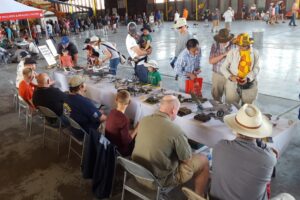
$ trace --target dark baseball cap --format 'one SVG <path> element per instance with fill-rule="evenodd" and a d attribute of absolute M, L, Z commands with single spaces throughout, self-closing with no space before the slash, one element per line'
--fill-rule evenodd
<path fill-rule="evenodd" d="M 25 65 L 33 64 L 37 64 L 37 62 L 32 58 L 26 58 L 24 64 Z"/>
<path fill-rule="evenodd" d="M 24 58 L 30 55 L 25 51 L 21 51 L 23 52 L 20 52 L 20 57 L 22 58 Z"/>

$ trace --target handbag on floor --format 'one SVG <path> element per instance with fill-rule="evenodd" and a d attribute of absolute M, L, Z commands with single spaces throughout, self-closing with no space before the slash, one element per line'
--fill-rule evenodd
<path fill-rule="evenodd" d="M 203 78 L 196 78 L 193 80 L 186 80 L 185 87 L 185 92 L 189 94 L 193 93 L 194 94 L 197 96 L 201 96 L 202 94 L 202 90 Z"/>

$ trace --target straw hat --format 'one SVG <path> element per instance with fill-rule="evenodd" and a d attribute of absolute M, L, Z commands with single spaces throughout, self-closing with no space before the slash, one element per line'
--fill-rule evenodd
<path fill-rule="evenodd" d="M 177 20 L 176 21 L 174 25 L 174 29 L 175 27 L 176 29 L 187 25 L 187 22 L 185 18 L 180 18 Z"/>
<path fill-rule="evenodd" d="M 231 34 L 228 29 L 224 28 L 224 29 L 219 30 L 219 33 L 218 34 L 214 36 L 214 40 L 219 43 L 225 43 L 230 41 L 234 38 L 234 34 Z"/>
<path fill-rule="evenodd" d="M 243 34 L 239 34 L 233 41 L 233 43 L 239 46 L 248 46 L 254 43 L 253 39 L 251 38 L 250 38 L 249 34 L 245 33 L 241 33 Z"/>
<path fill-rule="evenodd" d="M 146 63 L 144 63 L 144 66 L 147 67 L 152 67 L 156 69 L 159 69 L 158 63 L 154 60 L 151 60 Z"/>
<path fill-rule="evenodd" d="M 254 138 L 263 138 L 271 136 L 272 132 L 272 126 L 267 117 L 263 115 L 259 109 L 255 106 L 251 104 L 245 104 L 238 112 L 233 114 L 227 115 L 224 117 L 224 121 L 226 125 L 230 128 L 236 133 L 249 137 Z"/>

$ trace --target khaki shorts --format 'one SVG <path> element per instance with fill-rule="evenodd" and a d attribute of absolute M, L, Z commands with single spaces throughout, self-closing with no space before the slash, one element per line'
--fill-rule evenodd
<path fill-rule="evenodd" d="M 164 185 L 167 186 L 175 186 L 183 184 L 190 180 L 191 180 L 195 173 L 199 172 L 200 171 L 204 168 L 204 163 L 201 163 L 199 159 L 198 158 L 199 155 L 193 155 L 191 159 L 187 162 L 189 163 L 183 163 L 179 164 L 175 173 L 171 176 L 167 178 Z"/>

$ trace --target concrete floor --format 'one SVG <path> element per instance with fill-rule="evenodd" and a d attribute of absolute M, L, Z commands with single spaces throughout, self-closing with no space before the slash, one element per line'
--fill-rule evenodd
<path fill-rule="evenodd" d="M 12 87 L 7 80 L 15 80 L 16 64 L 0 67 L 0 177 L 0 199 L 7 200 L 49 200 L 63 199 L 67 200 L 80 199 L 88 200 L 93 199 L 90 181 L 82 180 L 79 168 L 79 159 L 74 156 L 68 162 L 66 156 L 67 144 L 65 138 L 61 154 L 57 156 L 54 144 L 48 143 L 44 149 L 42 145 L 42 127 L 39 119 L 34 119 L 32 136 L 28 138 L 28 133 L 25 129 L 24 119 L 19 120 L 17 114 L 12 105 Z M 300 62 L 297 58 L 300 51 L 300 42 L 297 37 L 300 32 L 298 27 L 289 27 L 285 24 L 269 26 L 262 22 L 233 22 L 233 32 L 238 33 L 242 31 L 250 32 L 254 29 L 265 29 L 264 44 L 260 47 L 261 65 L 262 69 L 259 80 L 259 95 L 256 103 L 263 111 L 276 115 L 299 103 L 298 96 L 300 89 L 299 83 L 300 73 Z M 287 191 L 300 200 L 300 172 L 299 168 L 300 157 L 299 153 L 300 139 L 300 130 L 298 130 L 286 151 L 281 157 L 277 166 L 277 176 L 272 181 L 272 195 Z M 169 60 L 173 55 L 176 33 L 170 28 L 173 23 L 166 23 L 161 29 L 153 33 L 154 47 L 152 58 L 157 59 L 160 65 L 163 76 L 163 85 L 168 88 L 176 89 L 176 83 L 172 77 L 173 73 L 168 64 Z M 211 66 L 207 64 L 207 58 L 212 40 L 212 35 L 209 29 L 200 24 L 197 28 L 192 28 L 194 23 L 190 22 L 191 31 L 200 40 L 203 53 L 202 64 L 202 75 L 205 81 L 203 90 L 206 97 L 210 97 L 210 86 Z M 107 39 L 116 43 L 122 53 L 127 54 L 125 47 L 126 28 L 122 26 L 118 34 L 109 34 Z M 71 39 L 77 43 L 80 50 L 85 38 L 95 34 L 93 31 L 83 33 L 78 36 L 72 36 Z M 123 65 L 118 72 L 120 76 L 129 77 L 132 72 L 131 68 Z M 185 199 L 179 189 L 175 189 L 170 195 L 170 199 L 178 200 Z M 114 199 L 120 199 L 120 181 L 114 189 Z M 290 119 L 296 120 L 297 109 L 284 116 Z M 44 71 L 45 61 L 40 60 L 38 71 Z M 80 52 L 80 62 L 85 63 L 85 54 Z M 101 31 L 96 31 L 96 35 L 101 35 Z M 126 199 L 136 199 L 129 195 Z"/>

